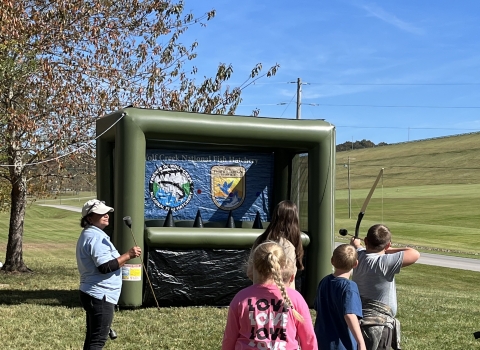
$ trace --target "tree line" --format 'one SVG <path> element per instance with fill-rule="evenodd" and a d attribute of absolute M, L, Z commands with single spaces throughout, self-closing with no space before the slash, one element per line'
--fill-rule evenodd
<path fill-rule="evenodd" d="M 345 142 L 336 146 L 336 150 L 337 152 L 353 150 L 358 149 L 370 148 L 388 145 L 388 143 L 382 142 L 376 144 L 373 142 L 369 140 L 363 139 L 364 140 L 352 142 L 350 141 Z"/>

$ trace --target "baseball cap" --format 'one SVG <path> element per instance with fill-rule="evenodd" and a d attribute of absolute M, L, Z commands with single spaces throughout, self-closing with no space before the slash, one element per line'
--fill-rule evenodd
<path fill-rule="evenodd" d="M 105 205 L 104 201 L 101 201 L 97 199 L 93 199 L 88 201 L 83 205 L 82 210 L 82 217 L 84 217 L 91 213 L 101 214 L 102 215 L 111 212 L 115 211 L 114 210 L 113 208 Z"/>

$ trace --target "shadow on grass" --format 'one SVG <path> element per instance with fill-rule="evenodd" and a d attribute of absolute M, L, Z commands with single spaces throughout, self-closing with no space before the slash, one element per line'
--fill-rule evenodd
<path fill-rule="evenodd" d="M 0 305 L 8 305 L 31 304 L 53 306 L 59 306 L 71 308 L 77 307 L 81 307 L 80 299 L 78 290 L 36 290 L 32 291 L 16 290 L 2 289 L 0 292 Z"/>

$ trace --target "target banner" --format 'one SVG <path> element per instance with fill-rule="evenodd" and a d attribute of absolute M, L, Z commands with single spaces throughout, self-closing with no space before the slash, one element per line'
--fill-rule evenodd
<path fill-rule="evenodd" d="M 209 151 L 211 152 L 160 150 L 156 149 L 146 151 L 145 204 L 145 213 L 146 219 L 155 219 L 164 218 L 169 209 L 173 210 L 174 220 L 194 220 L 198 209 L 204 221 L 222 221 L 226 220 L 231 210 L 235 220 L 248 221 L 253 221 L 258 210 L 262 221 L 268 221 L 270 217 L 268 211 L 272 188 L 273 174 L 273 153 L 233 152 Z"/>

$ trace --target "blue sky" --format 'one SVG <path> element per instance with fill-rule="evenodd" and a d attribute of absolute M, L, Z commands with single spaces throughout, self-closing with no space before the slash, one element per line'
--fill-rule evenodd
<path fill-rule="evenodd" d="M 198 56 L 193 63 L 199 68 L 199 76 L 212 76 L 219 62 L 233 64 L 234 74 L 230 81 L 232 86 L 241 84 L 255 64 L 261 62 L 265 69 L 277 63 L 281 66 L 274 78 L 263 78 L 244 90 L 243 101 L 237 110 L 238 115 L 251 115 L 252 109 L 259 108 L 261 117 L 296 118 L 296 80 L 301 77 L 302 83 L 301 119 L 324 119 L 337 127 L 337 143 L 354 140 L 368 139 L 376 143 L 382 142 L 393 143 L 471 132 L 480 131 L 480 1 L 413 0 L 367 1 L 332 0 L 328 1 L 270 1 L 185 0 L 185 9 L 198 15 L 213 8 L 218 12 L 205 28 L 192 27 L 182 39 L 187 43 L 193 39 L 199 41 Z"/>

